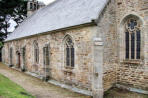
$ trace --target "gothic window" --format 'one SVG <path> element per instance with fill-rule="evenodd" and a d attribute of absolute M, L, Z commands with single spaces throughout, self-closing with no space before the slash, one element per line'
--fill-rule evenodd
<path fill-rule="evenodd" d="M 39 63 L 39 49 L 38 44 L 35 40 L 34 43 L 34 59 L 35 63 Z"/>
<path fill-rule="evenodd" d="M 34 4 L 34 10 L 36 10 L 37 6 L 38 5 Z"/>
<path fill-rule="evenodd" d="M 71 38 L 72 37 L 67 36 L 65 42 L 65 63 L 67 67 L 74 67 L 74 57 L 75 59 L 74 55 L 75 51 L 74 46 L 74 44 Z"/>
<path fill-rule="evenodd" d="M 10 48 L 10 64 L 12 64 L 13 54 L 13 50 L 14 49 Z"/>
<path fill-rule="evenodd" d="M 34 9 L 33 8 L 33 3 L 30 3 L 30 10 Z"/>
<path fill-rule="evenodd" d="M 26 57 L 25 59 L 26 53 L 26 48 L 24 47 L 23 46 L 22 51 L 23 62 L 25 65 L 25 63 Z"/>
<path fill-rule="evenodd" d="M 129 19 L 127 22 L 125 28 L 126 26 L 125 37 L 125 52 L 126 50 L 125 54 L 125 58 L 128 59 L 140 59 L 140 55 L 141 45 L 141 32 L 139 27 L 140 27 L 137 21 L 138 20 L 133 19 Z"/>
<path fill-rule="evenodd" d="M 50 59 L 49 56 L 49 47 L 50 46 L 46 45 L 45 46 L 43 49 L 43 57 L 44 65 L 49 65 L 50 61 L 48 60 Z"/>

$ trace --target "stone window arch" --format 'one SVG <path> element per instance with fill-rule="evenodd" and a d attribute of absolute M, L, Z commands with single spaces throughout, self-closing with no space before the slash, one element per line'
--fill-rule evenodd
<path fill-rule="evenodd" d="M 144 59 L 143 49 L 144 45 L 143 29 L 142 28 L 143 21 L 137 16 L 133 15 L 129 15 L 125 17 L 122 20 L 118 29 L 120 33 L 119 34 L 119 46 L 120 52 L 119 50 L 120 60 L 140 60 L 140 61 Z"/>
<path fill-rule="evenodd" d="M 47 44 L 43 47 L 43 60 L 44 66 L 51 64 L 50 63 L 50 46 L 51 45 Z"/>
<path fill-rule="evenodd" d="M 30 10 L 34 9 L 33 8 L 33 3 L 30 3 Z"/>
<path fill-rule="evenodd" d="M 34 41 L 34 62 L 38 64 L 39 62 L 39 47 L 37 41 Z"/>
<path fill-rule="evenodd" d="M 10 61 L 10 65 L 14 64 L 13 63 L 13 49 L 14 48 L 10 47 L 9 54 Z"/>
<path fill-rule="evenodd" d="M 45 46 L 43 48 L 43 66 L 44 70 L 43 68 L 44 72 L 44 78 L 46 82 L 50 77 L 51 75 L 50 64 L 50 44 L 45 44 Z"/>
<path fill-rule="evenodd" d="M 138 21 L 136 20 L 138 19 L 133 18 L 131 18 L 127 20 L 125 24 L 125 48 L 126 46 L 125 51 L 125 58 L 128 59 L 140 59 L 140 57 L 141 51 L 140 53 L 141 47 L 141 34 L 140 25 Z"/>
<path fill-rule="evenodd" d="M 74 67 L 75 65 L 74 61 L 75 63 L 75 57 L 74 53 L 75 55 L 75 50 L 73 41 L 71 37 L 72 36 L 67 35 L 64 40 L 64 51 L 65 65 L 67 67 Z"/>

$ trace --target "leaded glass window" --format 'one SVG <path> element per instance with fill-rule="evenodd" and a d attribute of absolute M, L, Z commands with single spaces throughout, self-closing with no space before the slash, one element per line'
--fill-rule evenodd
<path fill-rule="evenodd" d="M 47 44 L 43 49 L 43 55 L 44 65 L 49 65 L 49 61 L 50 63 L 49 58 L 49 46 Z"/>
<path fill-rule="evenodd" d="M 75 51 L 73 42 L 71 38 L 72 37 L 67 36 L 69 37 L 66 37 L 65 44 L 65 60 L 66 66 L 70 67 L 74 67 L 74 60 L 75 56 L 74 55 Z"/>
<path fill-rule="evenodd" d="M 35 40 L 34 43 L 34 59 L 35 63 L 39 63 L 39 49 L 38 44 Z"/>
<path fill-rule="evenodd" d="M 22 52 L 23 62 L 25 66 L 26 57 L 25 59 L 26 53 L 26 47 L 23 47 L 22 50 Z"/>
<path fill-rule="evenodd" d="M 129 32 L 126 32 L 126 37 L 125 35 L 126 39 L 126 59 L 129 59 Z"/>
<path fill-rule="evenodd" d="M 30 3 L 30 10 L 34 9 L 33 8 L 33 3 Z"/>
<path fill-rule="evenodd" d="M 137 50 L 137 54 L 136 58 L 139 59 L 140 59 L 140 53 L 141 47 L 140 49 L 141 43 L 141 39 L 140 30 L 139 30 L 135 33 L 137 33 L 137 39 L 136 44 L 137 42 L 137 48 L 136 52 Z"/>
<path fill-rule="evenodd" d="M 14 49 L 10 48 L 10 64 L 12 64 L 13 54 L 13 50 Z"/>
<path fill-rule="evenodd" d="M 127 22 L 125 28 L 126 26 L 125 39 L 125 48 L 126 46 L 125 51 L 126 51 L 125 54 L 125 58 L 128 59 L 140 59 L 140 55 L 141 45 L 141 35 L 140 26 L 137 21 L 138 20 L 133 19 L 129 19 Z"/>

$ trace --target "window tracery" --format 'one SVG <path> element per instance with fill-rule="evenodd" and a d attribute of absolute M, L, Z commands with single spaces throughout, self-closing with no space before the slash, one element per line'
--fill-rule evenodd
<path fill-rule="evenodd" d="M 65 59 L 66 61 L 65 62 L 67 67 L 74 67 L 74 55 L 75 49 L 74 48 L 74 44 L 71 38 L 71 37 L 68 36 L 65 41 Z"/>
<path fill-rule="evenodd" d="M 125 30 L 126 28 L 125 35 L 125 45 L 126 49 L 124 50 L 126 50 L 126 54 L 125 58 L 128 59 L 140 59 L 141 44 L 141 36 L 140 25 L 137 21 L 137 20 L 132 18 L 130 19 L 129 19 L 125 25 Z"/>
<path fill-rule="evenodd" d="M 35 63 L 39 63 L 39 49 L 38 44 L 35 40 L 34 43 L 34 59 Z"/>

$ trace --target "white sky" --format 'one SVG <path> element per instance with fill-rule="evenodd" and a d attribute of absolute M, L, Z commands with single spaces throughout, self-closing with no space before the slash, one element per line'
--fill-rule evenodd
<path fill-rule="evenodd" d="M 16 25 L 17 25 L 15 21 L 11 19 L 10 18 L 9 24 L 10 22 L 10 27 L 8 29 L 9 33 L 10 32 L 14 31 Z"/>
<path fill-rule="evenodd" d="M 41 1 L 45 3 L 46 5 L 56 0 L 39 0 L 37 1 Z"/>

